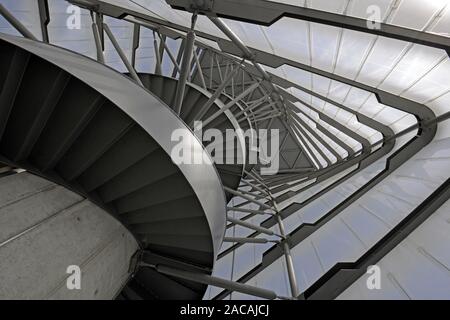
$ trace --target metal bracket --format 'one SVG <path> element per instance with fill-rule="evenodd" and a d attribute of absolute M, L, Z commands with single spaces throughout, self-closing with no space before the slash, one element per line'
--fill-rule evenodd
<path fill-rule="evenodd" d="M 180 10 L 185 10 L 191 12 L 193 12 L 212 13 L 214 4 L 214 0 L 181 0 L 183 1 L 175 0 L 166 0 L 167 3 L 172 6 L 172 8 Z"/>
<path fill-rule="evenodd" d="M 133 277 L 138 270 L 139 269 L 139 265 L 142 260 L 143 251 L 141 250 L 137 250 L 130 259 L 130 262 L 128 271 L 132 276 Z"/>
<path fill-rule="evenodd" d="M 192 0 L 189 6 L 189 9 L 194 12 L 196 11 L 205 12 L 211 12 L 213 8 L 214 4 L 214 0 Z"/>
<path fill-rule="evenodd" d="M 195 10 L 206 12 L 211 12 L 213 8 L 214 4 L 214 0 L 194 0 L 193 3 L 192 5 L 191 3 L 191 8 Z"/>

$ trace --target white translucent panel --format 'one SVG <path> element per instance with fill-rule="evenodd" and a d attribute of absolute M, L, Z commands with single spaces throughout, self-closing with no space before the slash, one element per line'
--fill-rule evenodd
<path fill-rule="evenodd" d="M 297 278 L 300 279 L 299 284 L 299 291 L 302 292 L 315 282 L 321 275 L 324 271 L 323 267 L 320 260 L 319 260 L 315 249 L 312 245 L 310 241 L 306 242 L 302 242 L 301 246 L 297 246 L 290 250 L 292 256 Z"/>
<path fill-rule="evenodd" d="M 209 18 L 203 15 L 199 15 L 197 19 L 197 21 L 195 29 L 208 34 L 211 35 L 221 38 L 228 39 L 209 19 Z M 191 23 L 191 14 L 187 12 L 184 12 L 176 11 L 185 14 L 185 19 L 190 22 L 188 22 L 189 27 Z M 227 21 L 229 20 L 225 19 L 223 20 Z M 165 0 L 161 0 L 159 1 L 163 1 Z"/>
<path fill-rule="evenodd" d="M 269 27 L 264 27 L 247 23 L 224 19 L 234 32 L 250 47 L 276 54 L 289 59 L 324 70 L 336 73 L 351 79 L 356 76 L 356 80 L 376 87 L 385 80 L 385 85 L 391 93 L 400 93 L 412 85 L 431 68 L 435 59 L 435 53 L 430 54 L 424 51 L 434 50 L 416 46 L 408 53 L 408 42 L 380 37 L 320 24 L 307 22 L 291 18 L 282 18 Z M 388 22 L 413 28 L 427 23 L 443 6 L 447 2 L 439 0 L 432 3 L 428 2 L 416 2 L 419 0 L 407 0 L 396 7 Z M 313 79 L 313 75 L 285 65 L 276 70 L 276 74 L 309 89 L 324 93 L 330 88 L 330 94 L 338 102 L 347 96 L 349 88 L 336 83 L 328 84 L 329 80 L 324 81 Z M 191 13 L 172 9 L 163 1 L 138 0 L 135 4 L 140 6 L 139 12 L 147 12 L 155 17 L 186 27 L 190 25 Z M 347 10 L 345 14 L 363 17 L 368 14 L 367 9 L 372 4 L 380 7 L 383 18 L 389 7 L 390 1 L 379 1 L 372 3 L 368 1 L 350 2 L 344 1 Z M 196 29 L 202 32 L 226 39 L 225 35 L 204 16 L 200 15 L 198 19 Z M 344 9 L 340 1 L 318 1 L 312 0 L 311 7 L 326 11 L 337 12 Z M 436 19 L 434 29 L 447 25 L 447 12 L 443 11 L 443 16 Z M 420 102 L 427 102 L 439 96 L 416 97 L 413 93 L 406 92 L 405 96 L 409 95 Z M 356 109 L 358 100 L 349 100 L 355 102 L 351 107 Z M 292 30 L 296 30 L 296 36 L 292 37 Z M 300 1 L 297 5 L 308 5 Z M 218 46 L 209 40 L 210 45 Z M 415 13 L 411 14 L 413 7 Z M 414 64 L 414 68 L 408 67 Z"/>
<path fill-rule="evenodd" d="M 266 288 L 276 292 L 279 296 L 290 296 L 291 294 L 289 282 L 286 269 L 285 260 L 279 259 L 273 263 L 265 268 L 262 272 L 257 275 L 254 283 L 261 288 Z"/>
<path fill-rule="evenodd" d="M 450 267 L 450 257 L 448 247 L 450 236 L 448 220 L 450 219 L 450 211 L 449 200 L 396 247 L 377 263 L 381 270 L 381 280 L 384 284 L 380 290 L 368 290 L 366 285 L 367 275 L 361 277 L 341 294 L 337 299 L 389 299 L 393 297 L 397 299 L 450 299 L 450 275 L 448 271 Z"/>
<path fill-rule="evenodd" d="M 368 19 L 372 16 L 375 8 L 379 11 L 380 15 L 380 19 L 382 22 L 387 15 L 392 4 L 395 0 L 379 0 L 375 1 L 371 0 L 360 0 L 356 1 L 350 1 L 349 6 L 347 13 L 350 16 L 354 16 L 359 18 Z"/>
<path fill-rule="evenodd" d="M 374 243 L 382 237 L 395 225 L 415 208 L 418 204 L 429 196 L 447 177 L 441 177 L 437 182 L 427 183 L 422 175 L 419 179 L 413 175 L 417 172 L 424 173 L 423 163 L 431 160 L 418 160 L 431 150 L 439 150 L 447 147 L 442 142 L 430 144 L 401 167 L 358 200 L 348 207 L 324 226 L 291 251 L 302 255 L 293 258 L 301 260 L 308 256 L 301 247 L 310 248 L 309 242 L 313 241 L 313 248 L 319 261 L 325 272 L 337 263 L 354 261 L 365 252 Z M 439 166 L 439 172 L 448 172 L 444 168 L 450 166 L 450 158 Z M 429 177 L 433 179 L 439 179 L 433 174 Z M 424 170 L 429 173 L 429 169 Z"/>
<path fill-rule="evenodd" d="M 437 12 L 442 9 L 444 5 L 448 3 L 447 0 L 435 0 L 431 1 L 415 0 L 407 0 L 399 2 L 401 3 L 394 12 L 394 13 L 391 17 L 387 22 L 391 24 L 397 25 L 408 28 L 413 29 L 421 30 L 427 26 Z"/>
<path fill-rule="evenodd" d="M 264 300 L 264 299 L 254 296 L 238 292 L 233 292 L 229 295 L 228 295 L 223 299 L 226 300 Z M 249 285 L 257 287 L 257 280 L 256 278 L 252 278 L 246 283 Z"/>
<path fill-rule="evenodd" d="M 310 180 L 300 183 L 290 188 L 289 190 L 296 191 L 300 190 L 317 181 L 315 180 L 317 179 L 310 179 Z"/>
<path fill-rule="evenodd" d="M 114 19 L 109 17 L 105 17 L 105 22 L 110 28 L 114 36 L 120 47 L 130 61 L 131 57 L 131 47 L 132 43 L 130 39 L 132 39 L 133 29 L 133 25 L 123 20 Z M 124 73 L 128 71 L 120 57 L 117 51 L 112 44 L 109 38 L 105 35 L 105 48 L 104 53 L 105 63 L 115 69 L 119 71 Z M 153 43 L 153 35 L 151 41 L 151 46 L 150 50 L 154 52 Z M 154 70 L 150 71 L 153 72 Z"/>
<path fill-rule="evenodd" d="M 334 218 L 332 223 L 328 223 L 321 227 L 320 232 L 313 233 L 309 238 L 314 244 L 316 248 L 318 256 L 325 270 L 329 269 L 335 265 L 338 261 L 355 261 L 360 254 L 366 250 L 365 246 L 345 224 L 341 222 L 339 218 Z"/>
<path fill-rule="evenodd" d="M 358 123 L 355 116 L 351 113 L 343 109 L 339 109 L 338 107 L 338 109 L 334 116 L 337 121 L 341 123 L 346 124 L 354 117 L 355 123 Z M 328 108 L 328 105 L 327 106 Z"/>
<path fill-rule="evenodd" d="M 223 20 L 227 25 L 247 46 L 253 47 L 267 52 L 274 53 L 271 49 L 272 47 L 268 41 L 265 35 L 262 27 L 256 24 L 245 23 L 233 20 Z"/>
<path fill-rule="evenodd" d="M 315 109 L 319 111 L 323 111 L 325 107 L 326 102 L 319 98 L 315 96 L 311 96 L 311 104 Z M 336 110 L 337 112 L 337 109 Z"/>
<path fill-rule="evenodd" d="M 331 84 L 329 93 L 328 97 L 336 102 L 341 103 L 342 103 L 348 94 L 351 87 L 343 83 L 336 81 L 333 80 Z"/>
<path fill-rule="evenodd" d="M 25 26 L 27 30 L 31 32 L 37 39 L 42 40 L 42 35 L 40 25 L 40 21 L 37 1 L 21 0 L 2 0 L 1 3 L 11 14 Z M 18 36 L 22 36 L 9 22 L 0 15 L 0 32 L 14 35 Z"/>
<path fill-rule="evenodd" d="M 364 136 L 362 137 L 367 137 L 375 133 L 376 131 L 359 122 L 358 121 L 356 116 L 352 115 L 348 120 L 346 124 L 347 127 L 351 130 L 358 134 Z M 357 132 L 360 131 L 364 133 L 362 134 Z"/>
<path fill-rule="evenodd" d="M 450 127 L 449 123 L 450 119 L 448 119 L 438 124 L 437 131 L 435 135 L 434 141 L 438 142 L 439 140 L 448 139 L 446 138 L 450 137 Z"/>
<path fill-rule="evenodd" d="M 367 126 L 356 121 L 356 116 L 353 121 L 348 122 L 348 127 L 356 133 L 361 136 L 367 139 L 372 144 L 382 138 L 382 134 L 368 126 Z"/>
<path fill-rule="evenodd" d="M 375 95 L 370 95 L 367 100 L 362 107 L 361 106 L 360 112 L 362 112 L 369 117 L 373 117 L 383 110 L 384 106 L 379 103 L 376 98 Z"/>
<path fill-rule="evenodd" d="M 426 105 L 430 107 L 436 115 L 440 115 L 444 113 L 449 112 L 450 110 L 449 105 L 450 107 L 450 88 L 448 91 L 437 98 L 426 103 Z"/>
<path fill-rule="evenodd" d="M 191 18 L 192 14 L 188 12 L 177 10 L 172 9 L 164 0 L 133 0 L 134 4 L 138 5 L 140 9 L 138 10 L 133 10 L 141 13 L 150 15 L 150 16 L 165 20 L 175 24 L 178 24 L 184 27 L 190 27 L 191 23 Z M 210 34 L 222 38 L 226 38 L 224 34 L 216 27 L 214 25 L 207 17 L 200 15 L 197 20 L 196 26 L 196 30 Z M 119 0 L 115 0 L 119 6 L 126 6 L 123 1 Z M 130 3 L 129 1 L 126 3 Z"/>
<path fill-rule="evenodd" d="M 384 107 L 373 119 L 384 124 L 390 125 L 397 120 L 405 116 L 405 112 L 402 111 L 397 109 Z"/>
<path fill-rule="evenodd" d="M 312 81 L 313 77 L 311 73 L 289 66 L 283 66 L 282 69 L 285 78 L 288 79 L 293 82 L 310 90 L 312 89 Z"/>
<path fill-rule="evenodd" d="M 434 26 L 433 26 L 429 29 L 431 33 L 437 34 L 441 36 L 450 37 L 450 10 L 447 8 L 443 13 Z"/>
<path fill-rule="evenodd" d="M 379 235 L 389 231 L 389 226 L 384 223 L 378 218 L 369 212 L 360 208 L 355 206 L 350 208 L 342 218 L 342 220 L 354 233 L 358 235 L 359 240 L 367 247 L 374 245 L 379 239 Z"/>
<path fill-rule="evenodd" d="M 294 213 L 295 214 L 292 214 L 283 220 L 283 222 L 286 234 L 291 232 L 301 225 L 303 222 L 303 221 L 298 214 Z"/>
<path fill-rule="evenodd" d="M 288 66 L 283 66 L 275 69 L 267 66 L 263 66 L 264 69 L 274 75 L 288 80 L 306 89 L 311 90 L 312 80 L 312 75 L 305 71 Z M 300 90 L 296 88 L 293 87 L 286 89 L 292 93 L 292 89 L 298 90 L 300 95 Z M 304 94 L 306 93 L 301 93 Z"/>
<path fill-rule="evenodd" d="M 22 36 L 15 28 L 11 26 L 7 20 L 2 16 L 0 14 L 0 32 L 2 33 L 9 34 L 15 36 Z"/>
<path fill-rule="evenodd" d="M 358 67 L 363 63 L 366 56 L 371 48 L 371 44 L 375 41 L 376 36 L 350 30 L 343 30 L 342 37 L 338 57 L 334 73 L 353 80 L 357 75 L 359 69 Z M 355 4 L 355 1 L 351 2 Z"/>
<path fill-rule="evenodd" d="M 431 145 L 434 144 L 438 144 L 439 146 L 440 147 L 432 148 L 428 148 L 422 152 L 419 158 L 418 159 L 424 160 L 428 159 L 437 158 L 450 158 L 450 138 L 447 136 L 446 138 L 437 140 L 432 142 Z M 445 125 L 449 120 L 445 120 L 447 121 L 443 122 L 444 126 L 448 126 L 449 125 Z"/>
<path fill-rule="evenodd" d="M 383 264 L 379 263 L 378 265 L 381 270 L 381 280 L 384 284 L 381 290 L 368 290 L 367 284 L 368 278 L 372 274 L 366 273 L 360 278 L 355 282 L 350 285 L 345 291 L 336 298 L 336 300 L 364 300 L 368 299 L 373 300 L 405 300 L 409 299 L 408 295 L 402 289 L 394 279 L 392 279 L 392 275 L 387 276 L 388 273 L 385 268 Z"/>
<path fill-rule="evenodd" d="M 437 188 L 444 181 L 446 177 L 442 177 L 442 172 L 438 169 L 448 169 L 449 165 L 448 160 L 431 158 L 432 159 L 426 159 L 416 160 L 415 166 L 419 165 L 424 170 L 421 172 L 412 172 L 410 173 L 402 172 L 398 174 L 393 174 L 393 177 L 396 178 L 396 184 L 391 183 L 387 183 L 378 189 L 388 193 L 391 192 L 396 192 L 395 195 L 403 199 L 404 201 L 415 205 L 420 203 L 424 194 L 428 194 Z M 397 186 L 409 184 L 409 188 L 405 190 L 399 190 Z"/>
<path fill-rule="evenodd" d="M 309 35 L 307 25 L 308 22 L 289 18 L 284 18 L 279 20 L 267 28 L 263 29 L 272 46 L 273 53 L 304 64 L 309 65 L 311 57 L 310 58 Z M 295 30 L 295 36 L 292 36 L 292 30 Z"/>
<path fill-rule="evenodd" d="M 335 118 L 339 111 L 340 113 L 341 109 L 338 108 L 338 107 L 332 104 L 326 102 L 323 104 L 323 101 L 317 98 L 313 98 L 318 102 L 313 103 L 314 106 L 318 106 L 322 105 L 324 106 L 320 108 L 316 108 L 332 118 Z M 352 116 L 347 111 L 346 114 L 349 114 L 348 117 Z"/>
<path fill-rule="evenodd" d="M 147 15 L 153 17 L 160 17 L 166 13 L 167 13 L 167 5 L 159 4 L 159 1 L 151 1 L 154 3 L 158 3 L 159 7 L 158 10 L 153 11 L 149 10 L 150 8 L 149 4 L 150 0 L 135 0 L 131 1 L 115 0 L 102 0 L 102 1 L 110 4 L 116 6 L 124 8 L 138 13 Z M 152 6 L 153 9 L 157 8 L 157 6 Z M 60 0 L 55 0 L 58 1 Z"/>
<path fill-rule="evenodd" d="M 70 29 L 66 26 L 71 13 L 67 13 L 67 9 L 70 5 L 63 1 L 53 0 L 49 0 L 49 8 L 50 22 L 48 25 L 48 31 L 50 42 L 55 45 L 60 46 L 92 58 L 96 58 L 96 49 L 91 25 L 92 21 L 88 10 L 81 9 L 80 22 L 80 29 Z"/>
<path fill-rule="evenodd" d="M 301 203 L 305 201 L 309 198 L 335 182 L 357 168 L 357 165 L 356 165 L 342 171 L 330 178 L 329 178 L 322 182 L 313 186 L 313 187 L 294 196 L 287 200 L 280 203 L 280 207 L 283 208 L 290 204 L 295 202 L 297 203 Z"/>
<path fill-rule="evenodd" d="M 402 94 L 407 98 L 414 86 L 418 86 L 423 79 L 427 79 L 431 75 L 436 74 L 438 68 L 441 75 L 449 75 L 443 69 L 448 67 L 441 65 L 446 63 L 447 59 L 436 66 L 436 64 L 445 57 L 442 50 L 432 49 L 416 45 L 411 47 L 409 51 L 405 45 L 397 46 L 400 42 L 382 38 L 379 38 L 370 54 L 359 75 L 357 80 L 360 80 L 370 85 L 377 86 L 385 81 L 380 88 L 389 92 L 396 94 L 402 93 L 410 87 L 412 88 Z M 266 68 L 271 72 L 309 90 L 312 90 L 337 102 L 345 105 L 356 110 L 370 98 L 371 93 L 336 81 L 330 81 L 330 79 L 289 66 L 284 66 L 276 69 Z M 448 90 L 450 86 L 448 81 L 441 81 L 441 86 L 444 90 Z M 322 102 L 314 98 L 310 97 L 314 106 L 321 107 Z M 435 98 L 438 96 L 429 95 L 427 101 Z M 423 102 L 416 99 L 419 99 L 412 94 L 412 100 Z M 373 68 L 375 73 L 371 73 L 367 68 Z M 442 95 L 447 91 L 438 91 Z M 385 43 L 381 47 L 379 43 Z M 306 99 L 305 102 L 310 103 Z"/>
<path fill-rule="evenodd" d="M 233 255 L 235 260 L 233 268 L 232 280 L 237 280 L 253 268 L 258 262 L 255 260 L 253 244 L 248 244 L 241 246 L 235 250 Z"/>
<path fill-rule="evenodd" d="M 441 63 L 427 74 L 406 92 L 403 95 L 404 97 L 412 99 L 417 101 L 423 103 L 436 98 L 447 92 L 450 88 L 450 61 L 448 58 Z"/>
<path fill-rule="evenodd" d="M 330 86 L 331 80 L 327 78 L 314 74 L 312 76 L 312 85 L 313 91 L 322 95 L 325 96 L 328 94 Z"/>
<path fill-rule="evenodd" d="M 379 37 L 363 66 L 359 75 L 355 80 L 374 86 L 378 86 L 389 73 L 396 64 L 397 61 L 402 55 L 407 46 L 406 42 L 399 41 L 387 38 Z"/>
<path fill-rule="evenodd" d="M 147 14 L 151 16 L 156 16 L 165 20 L 182 25 L 186 27 L 190 26 L 190 15 L 189 13 L 177 10 L 173 10 L 165 1 L 157 0 L 158 1 L 148 0 L 137 0 L 129 1 L 113 0 L 115 2 L 115 5 L 122 6 L 132 6 L 131 10 L 136 11 L 140 13 Z M 112 0 L 107 0 L 109 2 L 113 1 Z"/>
<path fill-rule="evenodd" d="M 300 108 L 300 110 L 309 116 L 316 121 L 319 121 L 319 114 L 311 108 L 306 107 L 305 105 L 299 102 L 296 102 L 295 105 Z"/>
<path fill-rule="evenodd" d="M 146 28 L 141 28 L 140 33 L 139 46 L 136 51 L 136 63 L 135 67 L 138 72 L 154 73 L 156 61 L 155 57 L 155 53 L 153 41 L 153 34 L 151 30 Z M 131 40 L 128 42 L 131 43 Z M 168 40 L 165 41 L 169 42 Z"/>
<path fill-rule="evenodd" d="M 336 53 L 340 31 L 341 33 L 343 29 L 314 23 L 310 23 L 311 40 L 311 44 L 312 66 L 316 68 L 328 71 L 332 71 L 333 67 L 334 59 Z"/>
<path fill-rule="evenodd" d="M 315 223 L 326 214 L 329 210 L 334 207 L 324 198 L 328 198 L 328 192 L 325 197 L 321 197 L 302 208 L 299 212 L 296 213 L 302 221 L 304 223 Z M 334 191 L 330 191 L 330 195 L 331 193 Z M 341 196 L 341 202 L 343 199 Z"/>
<path fill-rule="evenodd" d="M 448 201 L 435 212 L 427 221 L 417 228 L 405 241 L 411 244 L 419 244 L 421 248 L 448 269 L 450 269 L 450 253 L 447 246 L 450 240 L 450 225 L 448 221 L 450 218 L 450 201 Z"/>
<path fill-rule="evenodd" d="M 354 87 L 352 87 L 349 92 L 344 102 L 344 105 L 351 108 L 355 110 L 359 110 L 364 103 L 368 100 L 370 96 L 374 95 L 369 92 L 365 91 Z"/>
<path fill-rule="evenodd" d="M 390 74 L 387 77 L 380 86 L 380 88 L 395 94 L 401 94 L 409 88 L 422 77 L 439 63 L 444 58 L 448 56 L 443 50 L 417 45 L 413 45 L 411 49 L 407 53 L 397 64 Z"/>
<path fill-rule="evenodd" d="M 342 13 L 345 8 L 347 4 L 348 0 L 335 0 L 331 1 L 327 0 L 306 0 L 306 6 L 314 9 L 336 13 Z"/>
<path fill-rule="evenodd" d="M 376 131 L 369 127 L 358 122 L 355 115 L 345 110 L 341 109 L 334 105 L 329 103 L 325 103 L 324 101 L 314 97 L 312 99 L 312 105 L 317 109 L 315 110 L 321 111 L 325 114 L 334 119 L 341 124 L 348 127 L 353 131 L 365 138 L 368 139 L 376 133 Z M 373 137 L 371 141 L 377 141 L 377 137 Z M 341 139 L 344 141 L 347 140 L 347 136 L 345 139 Z M 301 109 L 304 110 L 304 108 Z"/>
<path fill-rule="evenodd" d="M 394 133 L 397 133 L 410 127 L 417 124 L 417 119 L 415 116 L 411 115 L 407 115 L 403 117 L 402 117 L 398 120 L 392 123 L 390 126 Z"/>

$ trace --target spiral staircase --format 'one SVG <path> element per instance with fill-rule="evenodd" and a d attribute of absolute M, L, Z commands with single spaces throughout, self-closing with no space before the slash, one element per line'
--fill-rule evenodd
<path fill-rule="evenodd" d="M 0 265 L 0 298 L 165 299 L 326 299 L 383 298 L 448 297 L 449 273 L 448 237 L 450 112 L 440 99 L 448 99 L 448 87 L 439 95 L 422 91 L 427 103 L 413 96 L 403 84 L 374 86 L 357 77 L 364 76 L 364 60 L 355 78 L 337 71 L 342 65 L 346 39 L 367 33 L 377 35 L 365 59 L 373 58 L 379 41 L 384 38 L 409 44 L 397 62 L 405 64 L 418 47 L 449 53 L 448 37 L 387 24 L 382 31 L 363 28 L 367 20 L 274 1 L 210 2 L 175 0 L 148 1 L 145 6 L 135 1 L 88 0 L 46 1 L 0 0 L 0 14 L 14 31 L 0 25 Z M 338 49 L 334 52 L 333 72 L 314 63 L 331 58 L 310 53 L 309 65 L 283 55 L 298 44 L 290 43 L 285 53 L 277 36 L 280 31 L 272 26 L 277 21 L 284 26 L 306 19 L 310 46 L 316 41 L 331 51 L 326 35 L 333 28 L 341 30 Z M 259 128 L 280 130 L 279 174 L 261 176 L 262 163 L 251 163 L 249 158 L 260 138 L 239 133 Z M 61 28 L 62 1 L 83 11 L 83 30 L 62 39 L 54 29 Z M 209 161 L 192 164 L 173 162 L 173 132 L 182 129 L 191 152 Z M 89 284 L 80 292 L 65 290 L 65 268 L 69 263 L 81 266 Z M 383 265 L 383 293 L 365 290 L 366 269 L 375 264 Z M 450 66 L 447 55 L 437 62 L 423 67 L 424 73 L 411 88 L 434 73 L 445 80 L 443 66 Z M 241 39 L 260 33 L 250 22 L 268 25 L 263 37 L 247 42 Z M 203 133 L 210 128 L 221 134 L 225 141 L 204 139 Z M 32 12 L 40 21 L 18 21 L 23 12 Z M 231 28 L 218 17 L 237 19 Z M 425 278 L 432 284 L 415 285 L 416 277 Z M 172 20 L 174 9 L 189 11 Z M 43 277 L 34 288 L 29 288 L 29 281 Z M 173 72 L 161 72 L 165 62 Z M 444 8 L 432 20 L 441 19 Z M 205 26 L 220 29 L 220 35 Z M 392 6 L 393 13 L 402 6 Z M 348 90 L 343 100 L 338 96 Z M 204 123 L 200 131 L 196 123 Z"/>
<path fill-rule="evenodd" d="M 250 151 L 250 141 L 242 135 L 237 135 L 236 142 L 234 137 L 224 139 L 221 145 L 217 145 L 214 141 L 203 141 L 205 148 L 214 145 L 216 152 L 220 152 L 222 156 L 216 160 L 216 166 L 224 186 L 236 190 L 238 187 L 245 170 L 250 171 L 253 166 L 248 163 L 248 155 Z M 187 124 L 192 124 L 196 121 L 202 122 L 222 109 L 233 99 L 224 93 L 223 93 L 201 117 L 197 116 L 198 107 L 205 105 L 212 95 L 211 93 L 195 84 L 189 82 L 181 108 L 180 117 Z M 173 78 L 160 75 L 150 74 L 138 74 L 144 86 L 160 99 L 168 106 L 174 109 L 175 96 L 178 80 Z M 219 130 L 225 138 L 227 129 L 234 133 L 240 130 L 246 130 L 253 127 L 249 119 L 243 122 L 239 123 L 234 115 L 243 112 L 243 108 L 239 103 L 235 103 L 231 108 L 224 112 L 214 120 L 202 128 L 202 132 L 211 129 Z M 231 199 L 233 195 L 226 192 L 227 200 Z M 227 157 L 227 152 L 231 153 L 232 157 Z M 200 135 L 199 139 L 203 139 Z"/>
<path fill-rule="evenodd" d="M 189 130 L 184 123 L 162 102 L 124 76 L 93 61 L 59 48 L 2 34 L 0 38 L 1 43 L 0 148 L 1 162 L 13 168 L 20 168 L 63 186 L 88 199 L 120 221 L 135 237 L 146 256 L 146 260 L 208 274 L 212 269 L 225 227 L 225 197 L 220 178 L 214 166 L 210 164 L 188 165 L 175 165 L 170 158 L 170 135 L 164 136 L 164 132 L 178 128 Z M 165 276 L 148 269 L 138 271 L 123 293 L 125 297 L 197 299 L 203 295 L 206 286 Z M 123 92 L 115 93 L 101 83 L 106 79 L 115 82 L 117 88 L 132 88 L 128 96 Z M 222 174 L 224 183 L 234 187 L 238 182 L 233 175 Z M 207 152 L 197 139 L 193 138 L 192 147 L 203 153 Z M 193 88 L 187 95 L 197 94 Z M 94 80 L 85 80 L 96 73 Z M 224 128 L 230 124 L 225 121 Z M 218 170 L 229 169 L 225 166 Z"/>

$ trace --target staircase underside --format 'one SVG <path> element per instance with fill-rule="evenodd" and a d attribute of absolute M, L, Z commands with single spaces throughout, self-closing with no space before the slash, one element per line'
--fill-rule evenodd
<path fill-rule="evenodd" d="M 216 152 L 221 151 L 223 155 L 219 163 L 215 164 L 221 178 L 223 185 L 234 190 L 238 188 L 242 176 L 245 170 L 250 171 L 253 166 L 248 164 L 248 157 L 250 141 L 242 134 L 235 139 L 224 139 L 222 145 L 215 148 Z M 187 124 L 192 124 L 196 121 L 204 121 L 217 112 L 224 108 L 232 99 L 223 93 L 212 105 L 210 109 L 201 117 L 196 116 L 197 112 L 201 109 L 212 96 L 210 92 L 192 83 L 188 83 L 186 89 L 180 114 L 180 118 Z M 179 80 L 172 78 L 160 75 L 140 73 L 139 76 L 144 86 L 164 102 L 165 104 L 174 109 L 175 94 Z M 210 129 L 218 130 L 223 133 L 223 137 L 226 137 L 226 130 L 230 130 L 234 133 L 240 133 L 240 130 L 244 131 L 252 128 L 249 120 L 238 122 L 234 114 L 242 113 L 243 107 L 237 102 L 233 107 L 225 111 L 216 119 L 202 128 L 202 133 Z M 227 151 L 231 151 L 234 156 L 231 164 L 227 162 L 226 156 Z M 206 149 L 214 143 L 214 141 L 202 141 Z M 227 194 L 227 201 L 232 198 L 232 194 Z M 196 133 L 199 139 L 203 139 L 200 133 Z"/>
<path fill-rule="evenodd" d="M 206 163 L 195 165 L 175 165 L 169 157 L 173 144 L 170 133 L 177 129 L 187 129 L 186 125 L 162 102 L 124 76 L 96 62 L 66 50 L 25 39 L 1 34 L 0 39 L 0 90 L 0 161 L 13 167 L 21 168 L 66 187 L 86 198 L 107 211 L 125 225 L 139 242 L 141 248 L 176 264 L 181 262 L 210 274 L 224 233 L 225 223 L 225 198 L 219 176 L 214 165 Z M 185 290 L 174 290 L 172 298 L 178 298 L 177 291 L 181 298 L 201 297 L 205 287 L 177 281 L 158 274 L 156 281 L 151 271 L 137 273 L 135 280 L 156 298 L 169 298 L 162 293 L 152 291 L 153 284 L 163 288 L 182 286 Z M 199 140 L 192 135 L 192 149 L 202 154 L 206 152 Z"/>

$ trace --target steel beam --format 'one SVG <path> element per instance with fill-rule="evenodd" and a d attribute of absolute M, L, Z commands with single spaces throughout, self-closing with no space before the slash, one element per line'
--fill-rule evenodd
<path fill-rule="evenodd" d="M 446 50 L 450 55 L 450 38 L 443 36 L 418 30 L 411 29 L 396 25 L 340 14 L 309 8 L 299 5 L 294 5 L 265 0 L 242 0 L 238 2 L 231 0 L 223 0 L 219 1 L 215 1 L 213 6 L 207 10 L 200 10 L 200 13 L 237 20 L 269 26 L 283 17 L 287 17 L 321 24 L 380 36 L 423 45 Z M 167 0 L 174 8 L 187 10 L 191 10 L 195 7 L 192 0 Z M 375 28 L 371 22 L 376 22 Z"/>
<path fill-rule="evenodd" d="M 0 13 L 14 28 L 26 38 L 33 40 L 38 41 L 38 39 L 17 19 L 1 4 L 0 5 Z"/>
<path fill-rule="evenodd" d="M 267 239 L 263 238 L 249 238 L 231 237 L 224 237 L 224 242 L 239 243 L 245 244 L 246 243 L 261 244 L 265 244 L 270 242 L 272 242 Z"/>
<path fill-rule="evenodd" d="M 444 183 L 381 239 L 354 262 L 346 263 L 338 263 L 301 294 L 301 297 L 307 299 L 334 299 L 359 278 L 366 273 L 368 267 L 377 263 L 404 240 L 410 234 L 435 212 L 441 206 L 450 198 L 450 179 L 447 179 Z"/>
<path fill-rule="evenodd" d="M 131 76 L 139 85 L 143 86 L 142 82 L 141 81 L 133 67 L 128 60 L 128 59 L 115 38 L 108 25 L 104 23 L 103 24 L 103 28 L 105 31 L 107 35 L 126 67 Z"/>
<path fill-rule="evenodd" d="M 176 269 L 168 266 L 161 265 L 151 266 L 149 267 L 155 268 L 159 272 L 163 274 L 183 279 L 195 282 L 227 289 L 233 291 L 239 292 L 250 295 L 272 300 L 278 298 L 277 294 L 272 291 L 256 287 L 241 283 L 235 282 L 229 280 L 207 275 L 208 274 L 197 273 Z"/>
<path fill-rule="evenodd" d="M 95 45 L 96 47 L 97 61 L 104 64 L 105 63 L 103 51 L 101 41 L 101 37 L 99 33 L 99 28 L 96 20 L 97 16 L 91 10 L 92 28 Z"/>
<path fill-rule="evenodd" d="M 274 231 L 273 231 L 269 229 L 265 228 L 237 219 L 228 216 L 227 219 L 229 222 L 235 223 L 234 224 L 242 226 L 268 235 L 275 235 Z"/>
<path fill-rule="evenodd" d="M 157 75 L 161 75 L 162 73 L 162 66 L 161 68 L 162 60 L 162 56 L 160 51 L 160 47 L 158 44 L 156 33 L 157 32 L 153 31 L 153 43 L 155 58 L 155 74 Z M 159 40 L 162 42 L 162 39 Z M 164 47 L 162 44 L 161 47 Z"/>
<path fill-rule="evenodd" d="M 44 42 L 49 43 L 48 26 L 48 25 L 50 21 L 50 17 L 48 4 L 48 0 L 38 0 L 38 5 L 40 24 L 41 28 L 42 38 Z"/>
<path fill-rule="evenodd" d="M 241 93 L 236 97 L 235 97 L 222 108 L 209 117 L 203 121 L 203 126 L 205 127 L 211 122 L 235 105 L 236 103 L 244 98 L 253 91 L 260 85 L 260 82 L 255 82 L 252 86 L 248 87 L 245 91 Z"/>
<path fill-rule="evenodd" d="M 181 111 L 181 107 L 183 102 L 186 84 L 189 76 L 195 39 L 195 35 L 194 31 L 189 31 L 187 35 L 186 42 L 184 50 L 183 59 L 183 63 L 182 61 L 180 76 L 178 82 L 175 98 L 174 111 L 179 115 Z"/>
<path fill-rule="evenodd" d="M 227 207 L 227 211 L 230 212 L 234 211 L 237 212 L 242 212 L 255 214 L 266 215 L 273 215 L 273 213 L 267 212 L 260 210 L 249 209 L 245 208 L 235 207 Z"/>

